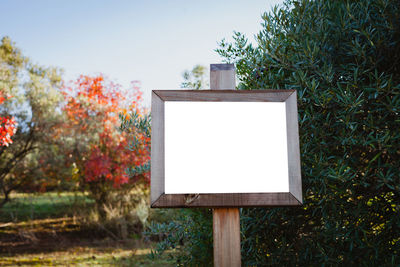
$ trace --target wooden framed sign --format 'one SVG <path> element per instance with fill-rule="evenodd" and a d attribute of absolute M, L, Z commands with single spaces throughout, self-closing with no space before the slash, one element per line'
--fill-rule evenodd
<path fill-rule="evenodd" d="M 296 90 L 257 90 L 249 91 L 227 90 L 153 90 L 152 95 L 152 139 L 151 162 L 151 207 L 233 207 L 278 206 L 294 206 L 302 204 L 302 196 Z"/>

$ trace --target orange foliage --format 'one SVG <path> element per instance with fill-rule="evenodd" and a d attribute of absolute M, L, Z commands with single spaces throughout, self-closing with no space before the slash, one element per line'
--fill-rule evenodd
<path fill-rule="evenodd" d="M 81 159 L 74 160 L 81 160 L 80 164 L 84 174 L 85 181 L 89 183 L 101 181 L 108 181 L 112 183 L 114 187 L 118 187 L 124 184 L 136 182 L 137 179 L 142 178 L 149 181 L 149 175 L 145 173 L 144 177 L 128 177 L 125 171 L 127 167 L 141 165 L 148 161 L 150 156 L 148 150 L 144 147 L 134 152 L 127 149 L 128 143 L 128 137 L 126 133 L 121 133 L 116 129 L 119 125 L 118 113 L 124 112 L 128 109 L 135 109 L 140 113 L 139 104 L 141 97 L 141 93 L 138 86 L 133 86 L 133 93 L 130 99 L 131 103 L 127 103 L 127 96 L 122 94 L 119 86 L 107 80 L 101 75 L 95 77 L 85 76 L 80 76 L 76 82 L 71 86 L 64 88 L 63 92 L 66 102 L 64 109 L 68 118 L 67 127 L 74 129 L 74 134 L 78 133 L 82 135 L 98 136 L 95 142 L 91 141 L 89 148 Z M 138 138 L 143 140 L 147 138 L 139 133 L 134 133 Z"/>
<path fill-rule="evenodd" d="M 7 146 L 12 143 L 12 141 L 11 137 L 16 133 L 17 128 L 17 123 L 14 118 L 15 117 L 1 117 L 0 115 L 0 146 Z M 2 104 L 8 97 L 4 96 L 4 95 L 0 90 L 0 104 Z"/>

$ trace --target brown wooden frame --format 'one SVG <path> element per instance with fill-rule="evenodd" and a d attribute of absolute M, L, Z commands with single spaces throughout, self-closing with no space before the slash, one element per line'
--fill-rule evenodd
<path fill-rule="evenodd" d="M 151 207 L 155 208 L 172 207 L 176 208 L 181 207 L 243 207 L 288 206 L 296 206 L 302 204 L 302 197 L 299 140 L 297 106 L 297 96 L 295 90 L 257 90 L 249 91 L 227 90 L 152 90 L 152 134 L 151 165 Z M 289 192 L 275 193 L 225 193 L 203 194 L 165 194 L 164 187 L 164 110 L 164 101 L 208 101 L 221 102 L 225 101 L 234 102 L 286 102 L 287 134 L 289 181 Z"/>

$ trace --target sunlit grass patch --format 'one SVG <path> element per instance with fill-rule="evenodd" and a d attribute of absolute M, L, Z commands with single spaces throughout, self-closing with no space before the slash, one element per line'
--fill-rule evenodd
<path fill-rule="evenodd" d="M 47 253 L 35 253 L 0 257 L 0 266 L 147 266 L 151 267 L 162 266 L 166 267 L 175 266 L 167 253 L 160 258 L 152 259 L 148 256 L 151 252 L 150 248 L 142 247 L 147 245 L 145 244 L 139 244 L 137 248 L 128 246 L 128 247 L 112 247 L 105 246 L 95 247 L 81 246 L 73 247 L 64 251 L 58 251 Z"/>
<path fill-rule="evenodd" d="M 160 257 L 154 258 L 150 257 L 152 243 L 143 242 L 140 233 L 128 232 L 128 239 L 118 240 L 107 234 L 103 228 L 99 228 L 88 220 L 94 209 L 93 201 L 88 198 L 87 194 L 68 192 L 64 193 L 24 194 L 18 193 L 13 195 L 13 200 L 4 207 L 0 215 L 0 266 L 151 266 L 175 266 L 169 251 Z M 86 220 L 83 216 L 87 216 Z"/>
<path fill-rule="evenodd" d="M 81 208 L 88 206 L 93 206 L 93 200 L 89 199 L 87 193 L 73 192 L 63 192 L 61 193 L 53 192 L 36 194 L 20 193 L 15 193 L 11 195 L 11 201 L 6 204 L 0 211 L 0 222 L 21 221 L 25 221 L 37 219 L 65 217 L 63 216 L 73 215 L 75 210 Z"/>

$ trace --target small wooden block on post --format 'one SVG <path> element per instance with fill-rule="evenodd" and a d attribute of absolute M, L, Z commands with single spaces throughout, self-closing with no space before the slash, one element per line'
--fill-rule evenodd
<path fill-rule="evenodd" d="M 213 235 L 214 257 L 214 267 L 236 267 L 241 266 L 240 233 L 240 227 L 239 208 L 213 208 Z M 225 89 L 235 89 L 235 69 L 233 64 L 210 64 L 210 89 L 224 90 Z"/>
<path fill-rule="evenodd" d="M 236 86 L 235 73 L 235 71 L 234 64 L 210 64 L 210 89 L 213 90 L 234 90 Z"/>

